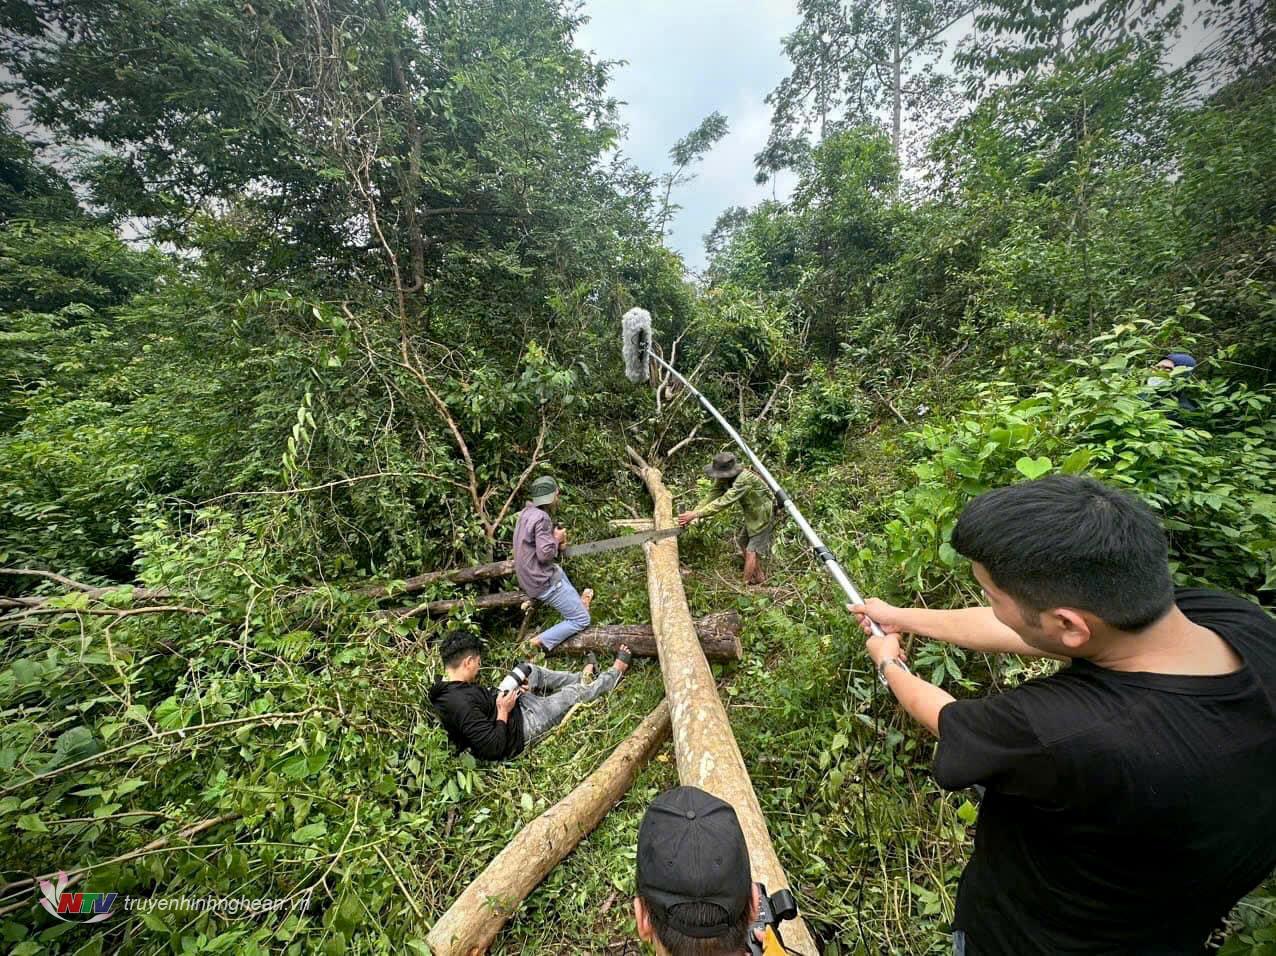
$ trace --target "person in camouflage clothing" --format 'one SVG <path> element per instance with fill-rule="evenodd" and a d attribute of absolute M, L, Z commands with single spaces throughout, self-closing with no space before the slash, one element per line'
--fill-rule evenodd
<path fill-rule="evenodd" d="M 770 556 L 777 515 L 772 494 L 760 476 L 739 464 L 734 453 L 719 453 L 704 471 L 715 482 L 708 495 L 691 510 L 678 515 L 679 526 L 685 527 L 702 518 L 711 517 L 738 502 L 744 523 L 736 536 L 744 557 L 744 580 L 749 585 L 761 585 L 765 579 L 761 559 Z"/>

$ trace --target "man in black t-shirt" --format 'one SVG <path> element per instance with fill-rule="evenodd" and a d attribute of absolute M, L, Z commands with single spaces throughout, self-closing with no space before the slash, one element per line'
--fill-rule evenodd
<path fill-rule="evenodd" d="M 622 643 L 613 667 L 599 675 L 593 661 L 581 674 L 551 670 L 526 662 L 525 683 L 513 689 L 493 689 L 478 684 L 482 661 L 482 643 L 476 635 L 458 631 L 445 637 L 439 648 L 446 674 L 429 689 L 428 697 L 458 753 L 468 750 L 478 759 L 492 761 L 512 758 L 540 740 L 559 724 L 576 704 L 592 701 L 614 689 L 632 661 L 632 651 Z M 510 687 L 521 676 L 512 671 Z M 584 680 L 592 673 L 596 674 L 589 684 Z"/>
<path fill-rule="evenodd" d="M 968 504 L 953 533 L 952 547 L 969 559 L 990 606 L 947 611 L 894 607 L 874 598 L 851 610 L 876 620 L 888 634 L 866 642 L 879 674 L 908 713 L 939 737 L 934 772 L 944 788 L 984 787 L 973 856 L 962 877 L 953 921 L 955 952 L 966 956 L 1082 953 L 1151 956 L 1202 953 L 1209 935 L 1239 899 L 1276 868 L 1276 621 L 1250 601 L 1207 590 L 1172 588 L 1165 535 L 1153 512 L 1135 499 L 1090 479 L 1056 476 L 989 492 Z M 977 651 L 1070 659 L 1059 672 L 985 699 L 960 700 L 908 672 L 899 647 L 900 632 L 910 632 Z"/>

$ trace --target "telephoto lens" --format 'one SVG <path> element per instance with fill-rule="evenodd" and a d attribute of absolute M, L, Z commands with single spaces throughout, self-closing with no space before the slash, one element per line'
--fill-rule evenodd
<path fill-rule="evenodd" d="M 502 693 L 512 691 L 528 681 L 532 672 L 533 664 L 529 661 L 524 661 L 514 667 L 504 678 L 498 686 L 498 691 Z"/>

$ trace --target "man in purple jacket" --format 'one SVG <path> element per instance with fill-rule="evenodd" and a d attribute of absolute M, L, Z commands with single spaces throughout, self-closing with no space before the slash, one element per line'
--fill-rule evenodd
<path fill-rule="evenodd" d="M 515 571 L 521 588 L 530 597 L 559 611 L 563 619 L 531 640 L 532 646 L 548 652 L 568 638 L 588 627 L 591 621 L 589 607 L 593 597 L 592 588 L 579 594 L 556 560 L 566 544 L 566 530 L 554 527 L 552 516 L 559 502 L 560 491 L 555 479 L 549 476 L 539 476 L 529 486 L 530 500 L 518 516 L 514 534 L 514 555 Z"/>

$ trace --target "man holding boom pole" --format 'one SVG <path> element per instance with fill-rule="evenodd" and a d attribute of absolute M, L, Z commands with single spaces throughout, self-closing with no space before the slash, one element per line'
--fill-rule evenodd
<path fill-rule="evenodd" d="M 969 560 L 989 606 L 952 610 L 897 608 L 875 598 L 852 608 L 868 634 L 867 614 L 887 633 L 866 642 L 879 676 L 909 714 L 939 738 L 933 773 L 943 788 L 985 787 L 971 860 L 961 879 L 953 925 L 956 955 L 1090 953 L 1160 956 L 1205 952 L 1206 941 L 1236 902 L 1276 868 L 1276 622 L 1255 604 L 1219 592 L 1172 587 L 1166 537 L 1157 517 L 1142 502 L 1091 479 L 1057 476 L 991 491 L 968 504 L 953 533 L 952 546 Z M 960 700 L 908 671 L 898 640 L 905 631 L 976 651 L 1065 659 L 1069 667 L 990 698 Z"/>

